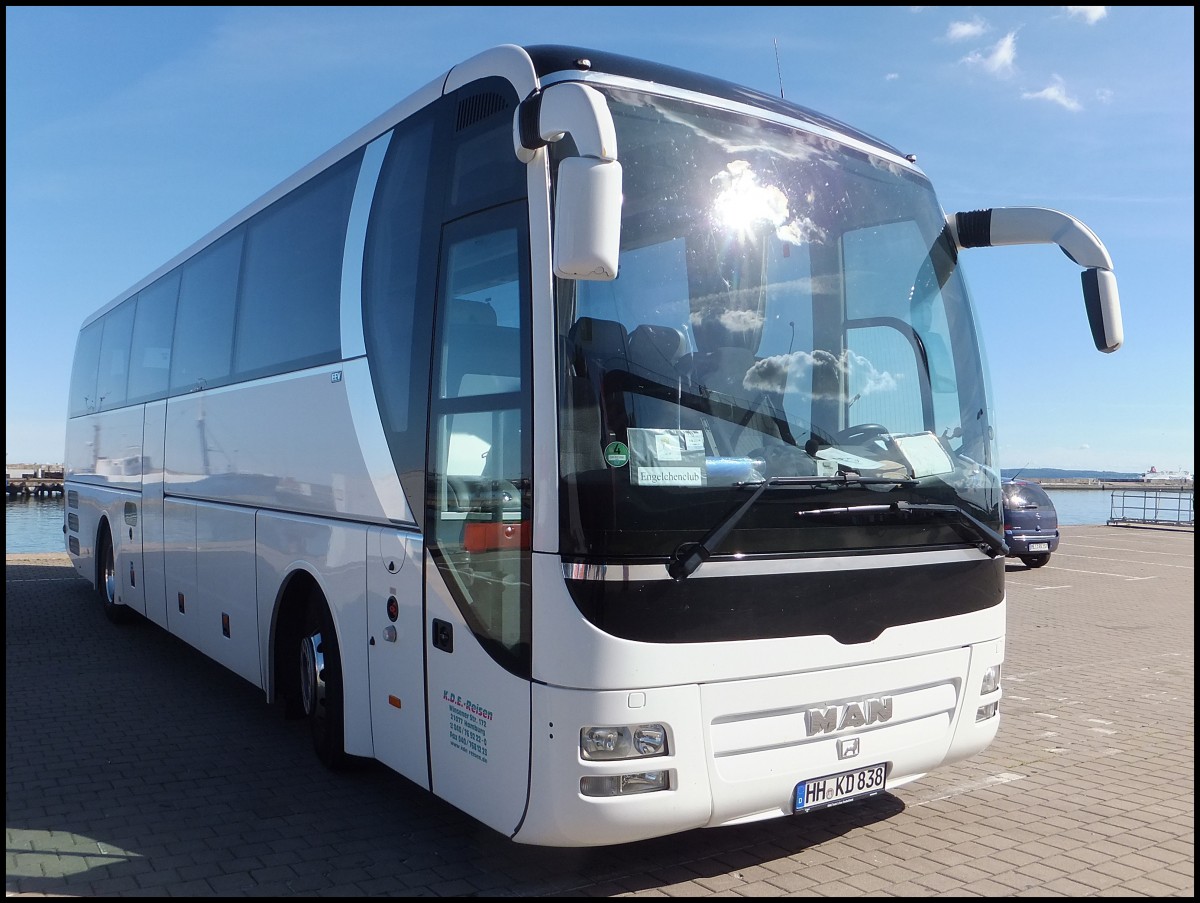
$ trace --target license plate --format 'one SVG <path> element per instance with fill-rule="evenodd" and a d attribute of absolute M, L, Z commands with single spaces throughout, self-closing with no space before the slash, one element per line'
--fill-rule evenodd
<path fill-rule="evenodd" d="M 793 808 L 794 812 L 809 811 L 879 794 L 885 790 L 886 764 L 877 764 L 853 770 L 802 782 L 796 785 L 793 796 Z"/>
<path fill-rule="evenodd" d="M 1048 551 L 1049 547 L 1049 542 L 1034 542 L 1029 544 L 1029 549 L 1031 552 L 1042 551 Z"/>

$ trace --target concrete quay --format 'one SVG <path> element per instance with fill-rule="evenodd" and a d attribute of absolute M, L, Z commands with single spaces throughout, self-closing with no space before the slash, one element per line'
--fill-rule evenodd
<path fill-rule="evenodd" d="M 1135 480 L 1113 481 L 1085 478 L 1030 478 L 1020 478 L 1039 484 L 1044 488 L 1055 490 L 1135 490 L 1140 491 L 1179 490 L 1194 491 L 1194 482 L 1190 480 L 1171 480 L 1139 481 Z"/>
<path fill-rule="evenodd" d="M 569 850 L 517 846 L 374 763 L 342 774 L 326 771 L 311 753 L 306 727 L 267 706 L 260 691 L 146 621 L 114 627 L 64 555 L 6 556 L 6 888 L 7 896 L 249 896 L 732 897 L 1194 896 L 1194 531 L 1178 528 L 1067 526 L 1058 552 L 1039 570 L 1007 563 L 1009 618 L 999 735 L 985 752 L 871 800 L 798 816 L 599 849 Z"/>

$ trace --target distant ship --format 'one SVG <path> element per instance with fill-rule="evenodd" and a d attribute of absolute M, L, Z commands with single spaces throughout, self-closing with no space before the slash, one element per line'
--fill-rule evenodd
<path fill-rule="evenodd" d="M 1154 465 L 1149 470 L 1142 473 L 1140 478 L 1144 482 L 1171 482 L 1175 483 L 1184 482 L 1193 482 L 1193 475 L 1189 472 L 1180 470 L 1166 471 L 1159 471 Z"/>

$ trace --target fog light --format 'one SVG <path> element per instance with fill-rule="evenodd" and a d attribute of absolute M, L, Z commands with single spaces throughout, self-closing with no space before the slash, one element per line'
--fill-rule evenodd
<path fill-rule="evenodd" d="M 995 716 L 998 711 L 998 702 L 994 702 L 977 709 L 976 721 L 979 722 L 987 720 Z"/>
<path fill-rule="evenodd" d="M 590 797 L 614 797 L 660 791 L 669 789 L 669 771 L 653 771 L 609 776 L 587 776 L 580 779 L 580 791 L 582 795 Z"/>

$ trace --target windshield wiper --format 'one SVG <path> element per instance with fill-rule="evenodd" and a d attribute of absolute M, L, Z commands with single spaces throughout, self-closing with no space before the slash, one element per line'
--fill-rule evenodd
<path fill-rule="evenodd" d="M 685 542 L 676 547 L 667 565 L 668 574 L 677 581 L 683 580 L 691 574 L 712 555 L 712 551 L 725 537 L 769 487 L 782 484 L 787 478 L 774 478 L 760 482 L 746 501 L 721 519 L 698 543 Z M 754 484 L 744 483 L 743 488 Z"/>
<path fill-rule="evenodd" d="M 908 512 L 915 511 L 952 514 L 958 516 L 973 528 L 978 539 L 981 550 L 992 557 L 1007 556 L 1009 550 L 1003 536 L 965 510 L 955 505 L 898 501 L 890 504 L 861 505 L 802 510 L 796 512 L 796 517 L 816 516 L 877 511 L 889 511 Z"/>
<path fill-rule="evenodd" d="M 930 512 L 937 514 L 953 514 L 965 521 L 967 525 L 974 528 L 974 532 L 980 541 L 978 545 L 980 550 L 993 558 L 1008 555 L 1008 544 L 1004 541 L 1004 537 L 973 515 L 953 504 L 936 504 L 929 502 L 894 502 L 890 504 L 856 504 L 843 508 L 810 508 L 796 513 L 797 518 L 809 518 L 826 514 L 847 514 L 864 512 Z"/>
<path fill-rule="evenodd" d="M 675 580 L 683 580 L 698 569 L 767 489 L 786 486 L 874 486 L 911 487 L 919 485 L 919 480 L 864 477 L 851 473 L 839 473 L 830 476 L 777 477 L 759 482 L 751 495 L 738 507 L 725 516 L 697 543 L 682 542 L 674 551 L 667 565 L 668 574 Z M 864 508 L 890 507 L 891 506 L 860 506 Z M 756 484 L 744 483 L 742 489 Z"/>
<path fill-rule="evenodd" d="M 853 486 L 887 486 L 903 488 L 912 488 L 920 485 L 920 480 L 911 478 L 873 477 L 865 477 L 855 472 L 849 471 L 826 476 L 779 477 L 771 481 L 780 485 Z"/>
<path fill-rule="evenodd" d="M 981 550 L 992 557 L 1007 556 L 1009 549 L 1002 535 L 963 509 L 955 505 L 926 503 L 915 503 L 900 501 L 895 504 L 900 511 L 924 511 L 938 513 L 952 514 L 962 519 L 975 529 Z"/>

